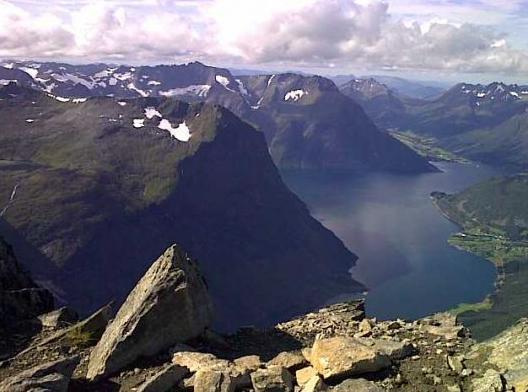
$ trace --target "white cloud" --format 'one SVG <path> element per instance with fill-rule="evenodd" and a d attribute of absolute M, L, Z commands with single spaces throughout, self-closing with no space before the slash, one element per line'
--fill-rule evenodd
<path fill-rule="evenodd" d="M 400 0 L 387 3 L 374 0 L 210 0 L 203 1 L 183 0 L 121 0 L 113 1 L 83 0 L 79 1 L 55 0 L 43 7 L 33 0 L 10 1 L 0 0 L 0 57 L 71 59 L 82 61 L 112 60 L 126 62 L 161 62 L 197 59 L 216 63 L 281 64 L 296 66 L 330 66 L 340 68 L 355 66 L 397 69 L 446 70 L 457 72 L 501 72 L 520 73 L 528 71 L 528 55 L 520 48 L 515 48 L 507 36 L 497 29 L 499 21 L 509 20 L 523 6 L 521 1 L 505 1 L 505 11 L 499 14 L 493 6 L 496 0 L 473 0 L 471 4 L 444 0 L 419 1 L 415 0 Z"/>

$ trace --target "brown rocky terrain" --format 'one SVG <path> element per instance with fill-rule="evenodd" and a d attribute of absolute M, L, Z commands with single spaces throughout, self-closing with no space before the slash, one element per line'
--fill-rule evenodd
<path fill-rule="evenodd" d="M 211 304 L 205 284 L 194 260 L 177 246 L 172 246 L 154 263 L 132 291 L 114 319 L 110 320 L 110 306 L 106 306 L 85 320 L 75 323 L 71 312 L 63 308 L 41 317 L 41 330 L 26 347 L 0 364 L 0 392 L 40 390 L 53 391 L 220 391 L 250 391 L 261 392 L 284 391 L 315 392 L 319 391 L 354 392 L 371 391 L 473 391 L 478 392 L 525 391 L 528 371 L 528 327 L 525 319 L 492 340 L 477 344 L 470 337 L 470 331 L 458 324 L 456 318 L 449 314 L 437 314 L 417 321 L 396 320 L 382 321 L 366 317 L 362 301 L 331 305 L 267 329 L 247 326 L 230 335 L 218 335 L 208 328 L 211 322 Z"/>

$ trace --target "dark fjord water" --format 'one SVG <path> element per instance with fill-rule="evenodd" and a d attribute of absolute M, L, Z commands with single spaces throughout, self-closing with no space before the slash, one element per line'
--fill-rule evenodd
<path fill-rule="evenodd" d="M 436 164 L 444 172 L 412 176 L 381 174 L 370 174 L 359 177 L 344 175 L 322 175 L 295 173 L 283 173 L 283 178 L 290 188 L 307 203 L 313 215 L 338 236 L 360 258 L 351 275 L 369 287 L 366 304 L 368 315 L 382 319 L 398 317 L 412 319 L 451 308 L 462 302 L 478 302 L 492 291 L 496 272 L 494 266 L 490 262 L 465 252 L 457 250 L 448 245 L 447 240 L 458 228 L 442 216 L 432 203 L 429 196 L 432 191 L 455 192 L 499 173 L 488 167 L 448 163 Z"/>

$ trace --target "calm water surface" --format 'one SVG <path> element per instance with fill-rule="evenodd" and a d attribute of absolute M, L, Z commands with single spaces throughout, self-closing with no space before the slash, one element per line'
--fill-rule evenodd
<path fill-rule="evenodd" d="M 454 249 L 448 245 L 447 240 L 451 234 L 458 231 L 457 226 L 445 219 L 433 205 L 429 196 L 432 191 L 455 192 L 499 173 L 488 167 L 448 163 L 436 164 L 444 172 L 412 176 L 381 174 L 370 174 L 359 177 L 340 175 L 320 175 L 296 173 L 284 173 L 283 178 L 290 188 L 307 203 L 313 215 L 336 234 L 359 258 L 357 265 L 351 270 L 353 277 L 369 287 L 366 305 L 369 316 L 385 319 L 398 317 L 412 319 L 450 308 L 461 302 L 478 302 L 492 291 L 495 277 L 495 268 L 491 263 L 474 255 Z"/>

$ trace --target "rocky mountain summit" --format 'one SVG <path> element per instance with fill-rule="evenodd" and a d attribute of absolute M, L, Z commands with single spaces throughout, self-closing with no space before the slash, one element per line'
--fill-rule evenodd
<path fill-rule="evenodd" d="M 195 261 L 177 246 L 172 246 L 154 263 L 132 291 L 114 319 L 109 321 L 107 306 L 87 319 L 64 328 L 58 325 L 44 327 L 28 346 L 0 364 L 0 392 L 37 390 L 62 391 L 137 391 L 147 392 L 184 391 L 211 392 L 215 391 L 298 392 L 464 391 L 485 392 L 526 391 L 526 375 L 528 371 L 528 355 L 525 349 L 528 339 L 525 320 L 492 340 L 479 344 L 471 340 L 467 329 L 458 324 L 454 315 L 440 314 L 414 321 L 397 320 L 383 321 L 367 318 L 361 301 L 331 305 L 267 329 L 243 327 L 233 334 L 219 335 L 211 330 L 211 307 L 206 288 Z"/>

